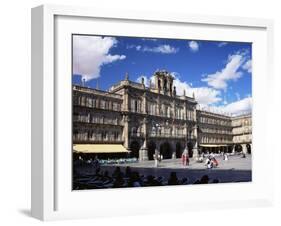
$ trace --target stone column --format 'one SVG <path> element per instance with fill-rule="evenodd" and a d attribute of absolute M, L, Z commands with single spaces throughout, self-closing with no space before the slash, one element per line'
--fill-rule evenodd
<path fill-rule="evenodd" d="M 232 154 L 235 154 L 235 145 L 233 145 L 232 148 Z"/>
<path fill-rule="evenodd" d="M 177 118 L 176 117 L 176 104 L 174 99 L 172 105 L 173 119 Z"/>
<path fill-rule="evenodd" d="M 195 143 L 193 147 L 193 158 L 197 158 L 198 156 L 198 133 L 197 135 L 198 130 L 198 126 L 196 123 L 195 126 L 193 128 L 193 132 L 195 140 Z M 196 120 L 196 108 L 194 108 L 194 116 Z"/>
<path fill-rule="evenodd" d="M 187 111 L 186 102 L 185 100 L 184 107 L 184 118 L 182 119 L 187 120 L 188 119 L 187 115 Z M 184 97 L 185 97 L 185 96 L 184 95 Z"/>
<path fill-rule="evenodd" d="M 159 93 L 164 94 L 165 94 L 164 87 L 164 80 L 162 76 L 161 78 L 161 92 Z"/>
<path fill-rule="evenodd" d="M 172 124 L 173 122 L 172 129 L 172 136 L 175 137 L 176 133 L 176 128 L 174 120 L 173 120 Z"/>
<path fill-rule="evenodd" d="M 169 79 L 167 79 L 167 91 L 169 96 L 171 96 L 171 89 L 170 91 L 171 84 L 171 80 Z"/>
<path fill-rule="evenodd" d="M 144 92 L 142 99 L 142 104 L 143 102 L 142 109 L 142 113 L 147 114 L 147 105 L 146 92 Z"/>
<path fill-rule="evenodd" d="M 148 135 L 147 126 L 147 118 L 144 118 L 143 123 L 143 134 L 144 140 L 143 145 L 140 150 L 139 153 L 139 159 L 140 161 L 147 160 L 148 160 L 148 155 L 147 140 Z"/>
<path fill-rule="evenodd" d="M 198 144 L 197 129 L 197 125 L 195 125 L 193 129 L 193 133 L 195 137 L 195 142 L 193 148 L 192 152 L 193 150 L 193 158 L 199 157 L 198 156 Z"/>
<path fill-rule="evenodd" d="M 188 140 L 189 130 L 188 125 L 185 121 L 184 127 L 185 139 L 185 146 L 187 144 Z"/>
<path fill-rule="evenodd" d="M 246 144 L 242 144 L 242 152 L 245 154 L 247 154 L 247 149 Z"/>
<path fill-rule="evenodd" d="M 130 150 L 129 143 L 129 121 L 130 123 L 129 117 L 128 115 L 124 115 L 123 118 L 124 122 L 123 137 L 124 143 L 124 147 L 128 150 Z"/>
<path fill-rule="evenodd" d="M 129 108 L 130 102 L 130 98 L 129 97 L 128 90 L 126 87 L 124 94 L 123 111 L 124 110 L 125 111 L 129 111 L 130 107 Z"/>
<path fill-rule="evenodd" d="M 113 110 L 113 101 L 109 101 L 109 110 Z"/>
<path fill-rule="evenodd" d="M 161 109 L 160 111 L 161 106 L 160 102 L 160 98 L 158 95 L 157 102 L 157 112 L 156 113 L 159 117 L 160 115 Z"/>
<path fill-rule="evenodd" d="M 123 135 L 122 135 L 124 142 L 124 146 L 129 152 L 130 150 L 130 146 L 129 142 L 130 142 L 129 138 L 130 122 L 129 115 L 126 113 L 126 115 L 123 115 L 123 120 L 124 124 L 123 131 Z M 122 110 L 126 112 L 128 112 L 129 112 L 130 108 L 130 100 L 128 88 L 125 88 L 124 93 L 123 101 L 123 105 Z M 129 84 L 128 77 L 128 75 L 126 75 L 126 81 L 124 81 L 124 84 L 127 85 Z"/>

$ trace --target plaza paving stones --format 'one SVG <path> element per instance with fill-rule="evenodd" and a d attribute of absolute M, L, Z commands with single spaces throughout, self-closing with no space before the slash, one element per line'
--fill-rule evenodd
<path fill-rule="evenodd" d="M 131 167 L 133 171 L 137 171 L 141 174 L 146 176 L 151 175 L 158 177 L 163 176 L 161 177 L 169 178 L 169 176 L 172 171 L 176 172 L 179 179 L 186 177 L 191 184 L 204 175 L 208 175 L 211 183 L 213 179 L 218 179 L 220 183 L 223 182 L 247 182 L 252 180 L 252 156 L 247 154 L 246 158 L 242 158 L 241 155 L 237 155 L 233 156 L 229 156 L 228 161 L 224 161 L 220 155 L 216 157 L 220 165 L 216 168 L 210 169 L 206 169 L 205 163 L 198 163 L 191 159 L 189 166 L 183 166 L 180 159 L 170 159 L 161 161 L 156 169 L 154 165 L 154 161 L 144 161 L 136 163 L 128 164 L 112 165 L 102 166 L 102 171 L 106 170 L 112 173 L 114 169 L 119 166 L 123 172 L 127 166 Z"/>

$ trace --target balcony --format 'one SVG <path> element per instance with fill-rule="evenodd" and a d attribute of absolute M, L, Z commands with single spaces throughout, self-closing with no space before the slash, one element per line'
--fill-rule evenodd
<path fill-rule="evenodd" d="M 187 139 L 190 140 L 196 140 L 197 138 L 197 137 L 193 135 L 191 135 L 187 136 Z"/>
<path fill-rule="evenodd" d="M 201 129 L 201 133 L 215 134 L 224 135 L 233 135 L 232 132 L 226 131 L 211 130 L 209 130 Z"/>
<path fill-rule="evenodd" d="M 125 141 L 120 138 L 108 137 L 110 138 L 93 138 L 95 139 L 91 138 L 90 139 L 88 138 L 81 138 L 73 137 L 73 143 L 79 144 L 78 143 L 97 144 L 104 144 L 108 143 L 112 144 L 116 143 L 116 144 L 122 143 Z"/>
<path fill-rule="evenodd" d="M 153 133 L 149 133 L 149 135 L 148 136 L 152 138 L 166 138 L 181 139 L 186 138 L 186 135 L 182 134 L 176 134 L 178 135 L 167 133 L 160 133 L 162 134 L 158 133 L 159 134 Z"/>
<path fill-rule="evenodd" d="M 129 133 L 129 137 L 138 138 L 144 138 L 144 133 L 140 132 L 132 132 L 134 133 Z"/>
<path fill-rule="evenodd" d="M 120 126 L 122 127 L 123 125 L 121 120 L 117 120 L 119 121 L 117 123 L 116 120 L 110 120 L 112 121 L 108 120 L 109 121 L 105 120 L 103 123 L 102 120 L 97 120 L 89 121 L 89 119 L 85 117 L 86 118 L 83 118 L 73 117 L 73 123 L 90 124 L 97 125 L 101 125 L 116 126 Z"/>
<path fill-rule="evenodd" d="M 233 135 L 235 136 L 246 135 L 250 134 L 253 132 L 250 130 L 245 130 L 241 131 L 233 131 Z"/>
<path fill-rule="evenodd" d="M 201 141 L 200 144 L 218 144 L 216 145 L 225 144 L 231 144 L 234 142 L 232 141 L 228 141 L 224 140 L 226 141 L 220 140 L 216 140 L 214 141 Z"/>

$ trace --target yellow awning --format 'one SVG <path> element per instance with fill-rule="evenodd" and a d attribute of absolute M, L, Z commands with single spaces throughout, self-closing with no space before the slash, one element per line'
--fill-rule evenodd
<path fill-rule="evenodd" d="M 209 144 L 201 144 L 198 146 L 205 147 L 226 147 L 229 145 L 223 145 Z"/>
<path fill-rule="evenodd" d="M 124 153 L 128 152 L 127 149 L 125 149 L 123 145 L 119 144 L 75 144 L 77 145 L 73 145 L 73 147 L 74 151 L 82 153 Z"/>

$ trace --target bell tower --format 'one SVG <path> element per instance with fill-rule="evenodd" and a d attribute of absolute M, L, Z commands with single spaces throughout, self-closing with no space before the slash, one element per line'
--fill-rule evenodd
<path fill-rule="evenodd" d="M 171 96 L 173 96 L 173 79 L 174 79 L 171 74 L 164 70 L 154 72 L 154 80 L 155 86 L 157 90 L 158 93 L 161 94 Z"/>

